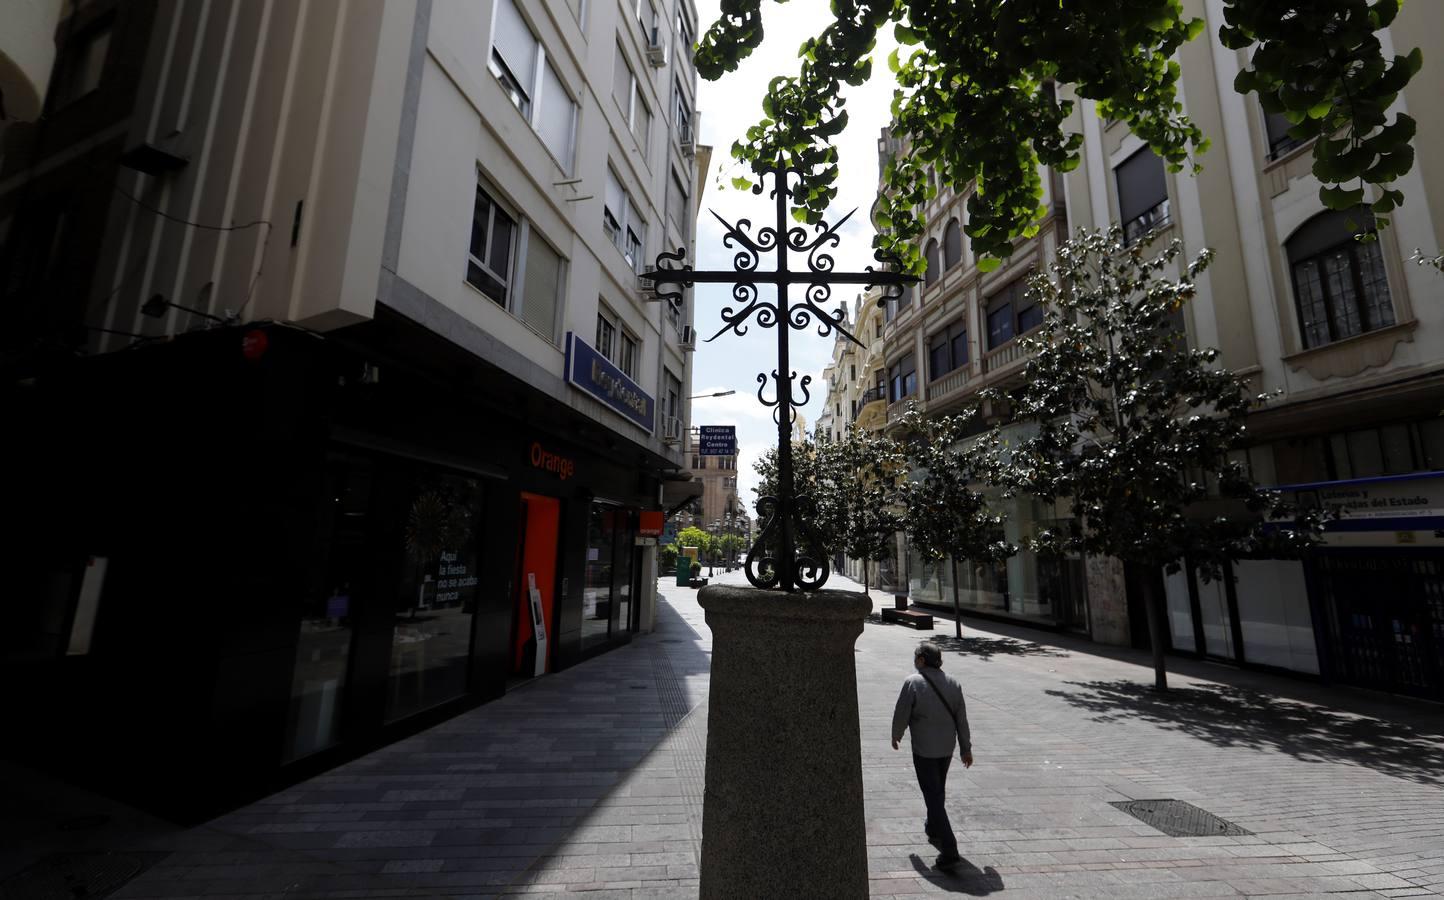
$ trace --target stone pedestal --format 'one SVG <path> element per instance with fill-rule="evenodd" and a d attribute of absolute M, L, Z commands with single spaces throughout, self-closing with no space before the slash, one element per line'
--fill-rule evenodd
<path fill-rule="evenodd" d="M 824 590 L 808 595 L 730 586 L 708 586 L 698 596 L 713 636 L 700 888 L 701 900 L 721 898 L 866 898 L 869 893 L 854 644 L 871 609 L 870 599 L 860 593 Z"/>

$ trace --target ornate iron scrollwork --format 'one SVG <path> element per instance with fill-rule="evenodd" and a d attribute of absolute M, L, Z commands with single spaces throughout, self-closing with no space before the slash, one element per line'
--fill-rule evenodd
<path fill-rule="evenodd" d="M 788 366 L 789 332 L 816 326 L 819 337 L 837 332 L 859 346 L 863 344 L 844 326 L 845 310 L 824 310 L 836 283 L 883 287 L 882 302 L 902 296 L 903 286 L 919 279 L 899 272 L 897 258 L 875 253 L 881 268 L 868 267 L 862 272 L 838 272 L 832 251 L 841 245 L 840 228 L 853 216 L 855 209 L 831 225 L 819 223 L 812 228 L 788 224 L 789 168 L 772 169 L 775 223 L 753 230 L 749 218 L 730 223 L 712 210 L 713 217 L 724 227 L 723 246 L 735 250 L 732 271 L 701 271 L 686 267 L 684 250 L 658 255 L 656 269 L 641 276 L 654 282 L 660 299 L 680 299 L 685 288 L 700 283 L 730 283 L 733 303 L 719 311 L 724 326 L 705 341 L 710 342 L 725 333 L 746 334 L 751 324 L 778 331 L 778 365 L 770 374 L 775 387 L 771 400 L 765 394 L 769 375 L 758 373 L 757 400 L 771 409 L 778 429 L 778 474 L 775 494 L 758 498 L 756 509 L 763 523 L 743 565 L 748 579 L 755 587 L 811 591 L 823 587 L 831 572 L 824 540 L 813 525 L 817 505 L 812 497 L 795 493 L 790 435 L 796 418 L 795 408 L 810 401 L 811 376 L 798 377 Z M 772 304 L 759 297 L 758 284 L 775 284 L 777 300 Z M 762 253 L 777 254 L 776 271 L 758 271 Z M 788 254 L 805 255 L 806 270 L 792 270 L 788 266 Z M 789 304 L 788 287 L 793 284 L 805 285 L 801 301 Z M 759 183 L 751 190 L 760 195 L 764 189 Z"/>

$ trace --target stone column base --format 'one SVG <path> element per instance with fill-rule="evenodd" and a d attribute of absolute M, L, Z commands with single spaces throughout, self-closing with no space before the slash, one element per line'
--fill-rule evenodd
<path fill-rule="evenodd" d="M 698 595 L 713 637 L 700 884 L 700 898 L 866 898 L 869 892 L 854 645 L 873 606 L 861 593 L 825 590 L 805 595 L 743 587 L 707 586 Z"/>

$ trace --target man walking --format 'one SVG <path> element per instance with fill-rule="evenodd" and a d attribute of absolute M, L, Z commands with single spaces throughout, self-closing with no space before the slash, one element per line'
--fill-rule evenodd
<path fill-rule="evenodd" d="M 959 742 L 964 767 L 973 765 L 969 728 L 962 689 L 956 680 L 941 671 L 942 657 L 938 645 L 924 641 L 917 648 L 914 660 L 918 672 L 905 679 L 894 713 L 892 727 L 892 747 L 897 750 L 904 731 L 910 729 L 915 770 L 927 811 L 925 831 L 931 844 L 941 852 L 934 864 L 941 869 L 954 868 L 961 860 L 944 804 L 946 778 L 955 742 Z"/>

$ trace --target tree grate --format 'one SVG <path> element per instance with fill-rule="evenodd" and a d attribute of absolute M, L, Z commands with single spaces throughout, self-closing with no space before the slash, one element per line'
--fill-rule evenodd
<path fill-rule="evenodd" d="M 1233 835 L 1247 835 L 1253 833 L 1202 809 L 1183 801 L 1172 799 L 1154 799 L 1110 802 L 1110 804 L 1165 834 L 1174 837 Z"/>
<path fill-rule="evenodd" d="M 4 900 L 74 900 L 78 898 L 96 900 L 110 895 L 167 855 L 163 852 L 81 852 L 52 855 L 0 882 L 0 897 Z"/>

